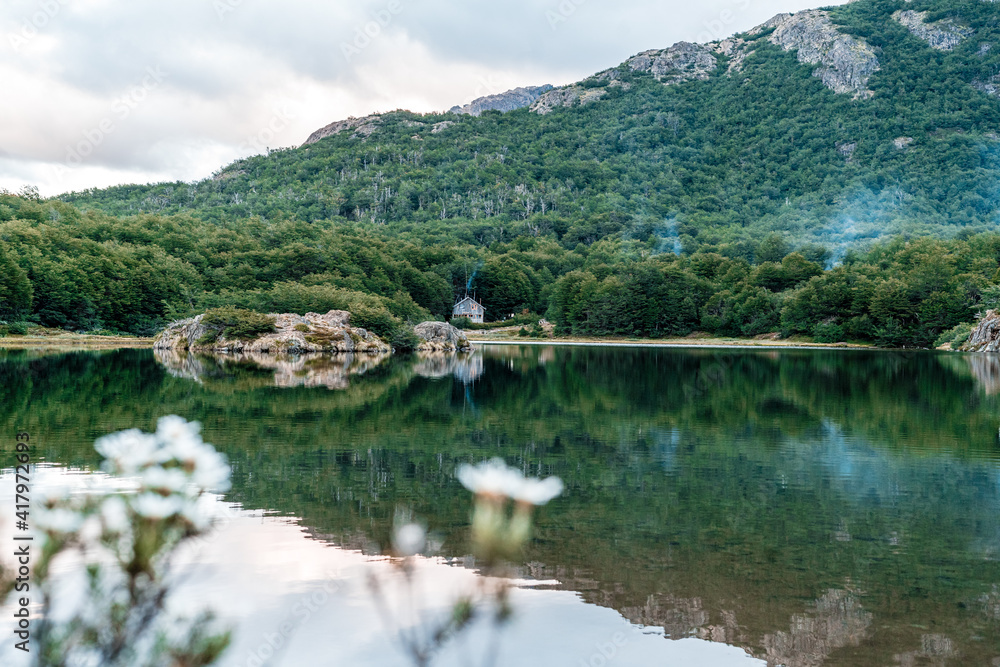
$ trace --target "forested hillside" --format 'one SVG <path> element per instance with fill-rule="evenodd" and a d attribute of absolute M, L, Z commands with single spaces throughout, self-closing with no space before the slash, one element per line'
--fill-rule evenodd
<path fill-rule="evenodd" d="M 819 241 L 828 245 L 899 232 L 953 234 L 958 228 L 993 229 L 998 209 L 1000 107 L 993 78 L 1000 70 L 1000 8 L 982 0 L 864 0 L 832 9 L 829 15 L 836 31 L 868 45 L 878 63 L 861 97 L 856 90 L 833 92 L 817 74 L 824 65 L 799 62 L 800 51 L 828 48 L 822 34 L 790 51 L 772 42 L 774 28 L 743 36 L 743 47 L 715 46 L 704 80 L 642 70 L 634 60 L 582 82 L 577 88 L 601 93 L 599 100 L 556 107 L 544 115 L 530 109 L 470 116 L 395 113 L 367 119 L 317 143 L 238 161 L 204 182 L 122 187 L 67 195 L 64 200 L 116 214 L 191 212 L 204 219 L 219 221 L 247 218 L 360 221 L 436 238 L 455 238 L 484 245 L 524 234 L 551 234 L 568 248 L 619 233 L 637 238 L 678 233 L 687 252 L 706 246 L 731 246 L 773 230 L 791 234 L 795 241 Z M 952 20 L 964 36 L 949 50 L 935 48 L 892 16 L 900 11 L 924 11 L 925 26 Z M 681 56 L 666 64 L 688 64 Z"/>
<path fill-rule="evenodd" d="M 333 124 L 303 146 L 237 161 L 203 182 L 114 187 L 40 201 L 30 193 L 0 195 L 4 317 L 75 329 L 152 333 L 171 318 L 225 303 L 274 312 L 351 308 L 364 326 L 389 335 L 408 321 L 447 316 L 455 296 L 474 289 L 495 319 L 525 310 L 549 317 L 562 332 L 654 336 L 685 335 L 693 331 L 749 336 L 778 331 L 825 340 L 871 340 L 887 345 L 926 346 L 973 316 L 992 296 L 1000 260 L 1000 99 L 1000 6 L 977 0 L 862 0 L 835 8 L 780 16 L 753 31 L 710 45 L 684 44 L 640 55 L 577 84 L 546 92 L 530 106 L 505 113 L 419 115 L 403 111 Z"/>

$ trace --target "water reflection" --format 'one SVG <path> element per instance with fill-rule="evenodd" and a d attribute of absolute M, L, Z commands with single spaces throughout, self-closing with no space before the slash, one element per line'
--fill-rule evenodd
<path fill-rule="evenodd" d="M 391 355 L 385 354 L 309 354 L 295 355 L 269 354 L 257 352 L 224 354 L 190 354 L 182 350 L 153 350 L 157 361 L 164 366 L 173 377 L 192 380 L 201 383 L 207 380 L 231 379 L 241 375 L 245 377 L 257 372 L 258 380 L 255 385 L 260 386 L 260 375 L 273 377 L 273 386 L 282 388 L 303 387 L 323 387 L 333 390 L 342 390 L 348 387 L 352 376 L 363 375 L 384 362 Z"/>
<path fill-rule="evenodd" d="M 297 519 L 271 517 L 216 499 L 208 509 L 220 519 L 218 530 L 179 553 L 176 567 L 177 586 L 171 607 L 183 613 L 210 607 L 219 612 L 221 621 L 234 628 L 233 642 L 219 663 L 220 667 L 300 666 L 333 667 L 343 665 L 393 667 L 412 666 L 384 627 L 367 583 L 373 575 L 382 580 L 390 597 L 401 574 L 386 561 L 312 539 Z M 706 641 L 664 642 L 659 635 L 647 633 L 610 610 L 585 604 L 576 594 L 537 586 L 544 582 L 517 580 L 511 598 L 515 612 L 505 631 L 497 665 L 614 665 L 618 667 L 644 667 L 652 664 L 715 667 L 763 667 L 742 649 Z M 414 575 L 423 585 L 419 599 L 390 599 L 390 605 L 419 609 L 424 614 L 448 613 L 452 601 L 475 584 L 476 571 L 439 559 L 417 559 Z M 433 664 L 442 667 L 468 667 L 470 653 L 479 656 L 491 643 L 488 625 L 474 622 L 464 642 L 447 645 Z M 47 467 L 37 477 L 37 491 L 55 488 L 93 491 L 98 484 L 74 471 Z M 0 663 L 7 667 L 27 667 L 30 658 L 5 643 L 0 648 Z M 72 587 L 86 582 L 82 571 L 60 563 L 60 583 Z M 0 504 L 13 503 L 12 471 L 0 469 Z M 8 637 L 14 626 L 8 609 L 0 605 L 0 633 Z M 10 543 L 14 527 L 0 522 L 0 542 Z"/>
<path fill-rule="evenodd" d="M 785 667 L 818 667 L 824 664 L 836 650 L 846 647 L 856 646 L 869 637 L 873 616 L 862 608 L 858 595 L 849 589 L 831 589 L 813 603 L 809 613 L 793 615 L 789 630 L 766 635 L 763 642 L 768 665 L 781 665 Z"/>
<path fill-rule="evenodd" d="M 989 389 L 990 360 L 960 355 L 781 351 L 579 349 L 540 347 L 487 347 L 472 357 L 392 357 L 356 375 L 339 391 L 275 387 L 275 369 L 209 361 L 187 376 L 143 352 L 45 357 L 0 354 L 0 417 L 9 433 L 26 427 L 37 433 L 47 460 L 94 467 L 93 437 L 119 428 L 148 427 L 161 414 L 175 413 L 204 422 L 206 438 L 227 452 L 236 469 L 230 501 L 296 518 L 313 542 L 375 555 L 388 540 L 397 507 L 414 511 L 443 539 L 446 557 L 467 555 L 468 506 L 453 473 L 457 464 L 499 455 L 533 475 L 560 475 L 568 492 L 542 511 L 524 576 L 559 581 L 557 592 L 669 635 L 669 647 L 700 639 L 735 645 L 774 665 L 992 664 L 999 656 L 1000 514 L 1000 398 Z M 564 619 L 538 617 L 539 629 L 558 637 Z M 587 662 L 594 642 L 578 658 Z"/>
<path fill-rule="evenodd" d="M 484 373 L 484 363 L 481 351 L 468 352 L 418 352 L 416 362 L 413 367 L 413 371 L 419 376 L 434 379 L 453 377 L 463 384 L 470 384 L 479 379 Z"/>

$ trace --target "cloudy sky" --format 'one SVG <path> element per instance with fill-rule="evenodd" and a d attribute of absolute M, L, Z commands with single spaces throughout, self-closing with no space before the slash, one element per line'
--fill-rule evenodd
<path fill-rule="evenodd" d="M 424 112 L 440 110 L 521 85 L 566 84 L 616 64 L 642 50 L 665 47 L 678 41 L 711 41 L 751 27 L 780 12 L 801 10 L 821 3 L 796 0 L 312 0 L 4 0 L 0 5 L 0 86 L 0 188 L 15 190 L 28 183 L 39 187 L 43 195 L 123 183 L 202 179 L 235 158 L 277 147 L 301 144 L 312 131 L 338 119 L 401 108 Z"/>

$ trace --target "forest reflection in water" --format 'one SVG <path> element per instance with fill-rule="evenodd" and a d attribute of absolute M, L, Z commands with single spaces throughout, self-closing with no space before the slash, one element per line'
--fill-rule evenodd
<path fill-rule="evenodd" d="M 122 427 L 150 427 L 156 416 L 173 413 L 204 422 L 206 437 L 227 453 L 234 465 L 234 488 L 226 500 L 296 518 L 314 538 L 373 553 L 388 542 L 395 511 L 401 507 L 414 511 L 442 539 L 447 557 L 467 554 L 468 504 L 453 474 L 456 464 L 499 455 L 531 474 L 561 476 L 568 491 L 543 511 L 522 575 L 548 580 L 644 625 L 661 627 L 670 638 L 693 637 L 737 645 L 775 665 L 992 664 L 999 657 L 1000 560 L 997 364 L 992 357 L 923 353 L 562 348 L 486 347 L 470 356 L 333 360 L 309 381 L 309 360 L 161 362 L 145 351 L 54 356 L 7 353 L 0 364 L 5 415 L 39 432 L 49 461 L 94 468 L 93 437 Z"/>

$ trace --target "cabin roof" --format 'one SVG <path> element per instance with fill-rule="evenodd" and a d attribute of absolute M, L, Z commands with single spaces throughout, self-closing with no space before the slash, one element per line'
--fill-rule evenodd
<path fill-rule="evenodd" d="M 454 307 L 456 309 L 468 302 L 475 304 L 484 311 L 487 310 L 480 303 L 476 301 L 471 297 L 466 296 L 466 297 L 458 302 Z"/>

